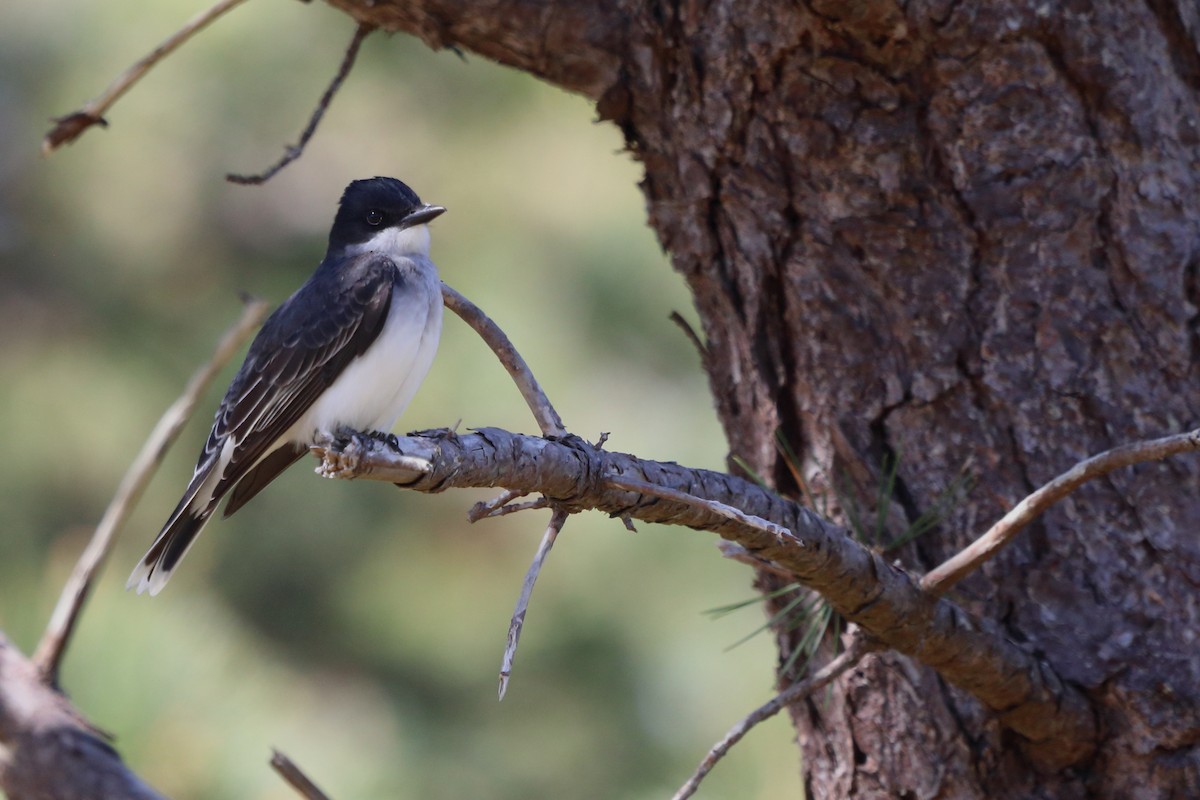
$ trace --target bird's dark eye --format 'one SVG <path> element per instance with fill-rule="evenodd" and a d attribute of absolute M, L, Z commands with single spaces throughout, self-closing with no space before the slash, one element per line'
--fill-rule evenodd
<path fill-rule="evenodd" d="M 377 226 L 382 223 L 384 216 L 383 212 L 377 209 L 371 209 L 366 212 L 365 220 L 369 226 Z"/>

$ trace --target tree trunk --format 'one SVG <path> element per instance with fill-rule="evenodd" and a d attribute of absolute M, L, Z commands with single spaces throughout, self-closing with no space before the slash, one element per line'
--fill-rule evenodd
<path fill-rule="evenodd" d="M 922 515 L 964 468 L 977 487 L 937 528 L 898 555 L 909 570 L 924 571 L 964 545 L 1028 492 L 1091 453 L 1196 426 L 1200 414 L 1200 8 L 1191 0 L 1043 3 L 741 2 L 592 4 L 561 0 L 535 12 L 520 4 L 466 10 L 450 0 L 363 6 L 340 0 L 356 17 L 416 32 L 432 45 L 461 44 L 591 96 L 643 163 L 650 220 L 694 294 L 707 342 L 705 365 L 732 453 L 787 494 L 798 487 L 776 443 L 777 430 L 800 457 L 807 480 L 835 506 L 831 485 L 846 475 L 852 496 L 874 500 L 887 458 L 900 459 L 890 509 L 898 529 Z M 871 658 L 828 693 L 791 709 L 813 797 L 1200 797 L 1200 459 L 1187 458 L 1120 471 L 1068 497 L 958 591 L 958 602 L 993 621 L 1091 698 L 1103 735 L 1093 762 L 1075 770 L 1042 774 L 973 698 L 894 652 Z M 791 652 L 796 633 L 779 633 L 781 653 Z"/>
<path fill-rule="evenodd" d="M 707 366 L 732 451 L 784 489 L 795 486 L 773 442 L 777 428 L 817 475 L 851 475 L 859 497 L 874 497 L 884 457 L 900 458 L 892 506 L 912 522 L 966 465 L 980 486 L 940 529 L 903 554 L 911 569 L 931 568 L 1028 492 L 1083 457 L 1123 442 L 1175 432 L 1200 418 L 1196 328 L 1197 266 L 1200 261 L 1200 188 L 1190 168 L 1200 156 L 1200 19 L 1193 5 L 1188 37 L 1180 8 L 1151 8 L 1135 2 L 1042 17 L 1034 9 L 975 13 L 966 5 L 901 11 L 887 2 L 737 15 L 733 25 L 682 17 L 664 27 L 660 90 L 668 105 L 632 125 L 645 164 L 652 219 L 693 290 L 711 350 Z M 1000 620 L 1066 678 L 1084 686 L 1099 707 L 1107 741 L 1089 775 L 1037 775 L 972 701 L 897 657 L 877 659 L 842 683 L 835 700 L 792 708 L 813 796 L 1015 797 L 1200 795 L 1200 498 L 1194 459 L 1129 470 L 1070 498 L 962 590 L 968 609 Z"/>

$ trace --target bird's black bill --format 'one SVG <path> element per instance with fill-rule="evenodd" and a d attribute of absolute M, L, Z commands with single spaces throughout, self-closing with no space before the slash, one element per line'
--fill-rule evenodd
<path fill-rule="evenodd" d="M 426 204 L 416 209 L 404 217 L 401 224 L 403 228 L 407 228 L 426 223 L 432 220 L 446 211 L 444 207 Z"/>

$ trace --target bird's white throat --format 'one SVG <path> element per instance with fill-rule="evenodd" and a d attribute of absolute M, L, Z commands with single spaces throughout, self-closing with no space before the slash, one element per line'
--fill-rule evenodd
<path fill-rule="evenodd" d="M 430 248 L 430 234 L 428 225 L 422 224 L 407 228 L 391 227 L 380 231 L 365 242 L 347 247 L 348 255 L 352 256 L 367 252 L 377 252 L 396 257 L 415 256 L 428 257 Z"/>

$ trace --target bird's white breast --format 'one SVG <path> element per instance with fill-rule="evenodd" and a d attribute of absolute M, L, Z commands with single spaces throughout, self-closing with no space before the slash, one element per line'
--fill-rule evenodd
<path fill-rule="evenodd" d="M 440 337 L 443 307 L 439 279 L 433 263 L 425 256 L 395 259 L 404 279 L 393 290 L 391 307 L 386 321 L 376 340 L 363 353 L 349 364 L 284 438 L 312 444 L 315 431 L 334 432 L 344 427 L 366 432 L 389 431 L 412 399 L 431 366 Z"/>

